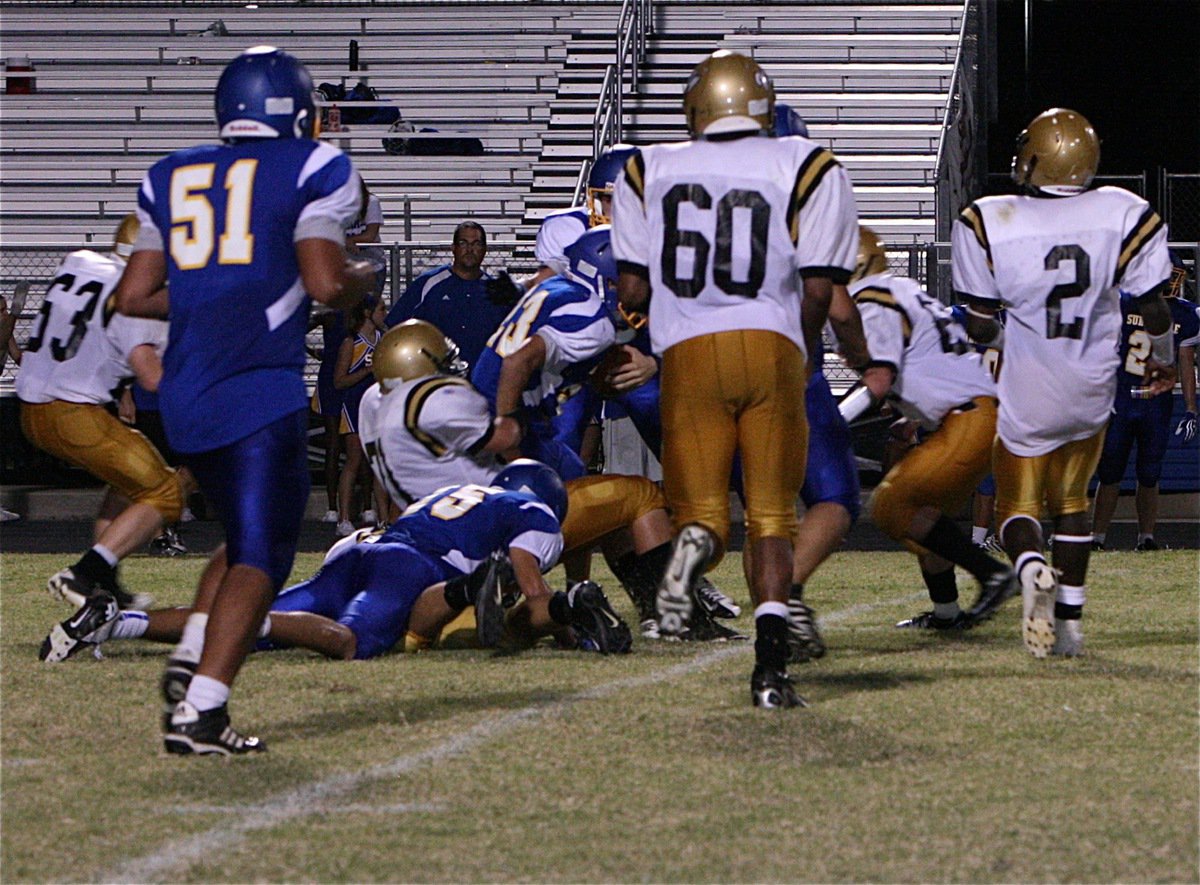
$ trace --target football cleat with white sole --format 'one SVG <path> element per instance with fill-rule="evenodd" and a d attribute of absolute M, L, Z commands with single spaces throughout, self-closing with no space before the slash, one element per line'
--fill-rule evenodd
<path fill-rule="evenodd" d="M 711 617 L 724 619 L 734 619 L 740 616 L 741 608 L 736 602 L 721 591 L 705 576 L 701 576 L 695 588 L 695 598 L 702 605 Z"/>
<path fill-rule="evenodd" d="M 107 585 L 100 585 L 75 573 L 71 567 L 60 570 L 47 581 L 47 590 L 55 600 L 68 603 L 76 608 L 82 607 L 90 596 L 101 590 L 111 595 L 122 610 L 147 610 L 153 603 L 153 597 L 147 594 L 131 593 L 115 581 Z"/>
<path fill-rule="evenodd" d="M 659 640 L 663 638 L 659 630 L 659 625 L 656 618 L 648 618 L 640 621 L 640 631 L 642 638 L 650 640 Z"/>
<path fill-rule="evenodd" d="M 695 602 L 695 587 L 713 552 L 713 541 L 711 535 L 698 525 L 687 525 L 680 533 L 673 545 L 670 559 L 657 591 L 656 605 L 659 616 L 659 627 L 661 635 L 671 637 L 682 637 L 687 633 Z"/>
<path fill-rule="evenodd" d="M 171 717 L 176 706 L 186 698 L 187 691 L 199 663 L 173 656 L 168 660 L 160 681 L 160 691 L 163 701 L 163 724 L 164 732 L 169 726 Z"/>
<path fill-rule="evenodd" d="M 816 619 L 813 610 L 799 599 L 788 599 L 788 638 L 789 662 L 800 663 L 823 657 L 826 652 L 826 646 L 816 624 Z"/>
<path fill-rule="evenodd" d="M 632 634 L 628 626 L 614 611 L 599 585 L 591 581 L 581 581 L 573 586 L 568 592 L 571 626 L 582 649 L 597 652 L 603 655 L 629 653 L 632 647 Z"/>
<path fill-rule="evenodd" d="M 1055 627 L 1054 606 L 1059 584 L 1054 570 L 1044 562 L 1035 562 L 1026 565 L 1021 574 L 1021 585 L 1023 605 L 1022 637 L 1026 649 L 1036 658 L 1042 659 L 1048 656 L 1055 643 Z"/>
<path fill-rule="evenodd" d="M 186 555 L 188 550 L 181 540 L 177 531 L 169 527 L 164 529 L 163 533 L 150 542 L 150 551 L 152 555 L 171 557 Z"/>
<path fill-rule="evenodd" d="M 181 701 L 176 705 L 164 735 L 164 747 L 168 753 L 182 755 L 238 755 L 266 752 L 266 745 L 257 737 L 243 736 L 231 728 L 227 707 L 223 705 L 215 709 L 199 712 L 188 701 Z"/>
<path fill-rule="evenodd" d="M 781 670 L 773 670 L 757 664 L 751 676 L 751 693 L 754 706 L 765 709 L 782 709 L 808 706 L 807 701 L 797 693 L 787 673 Z"/>
<path fill-rule="evenodd" d="M 1082 628 L 1082 621 L 1078 619 L 1055 619 L 1055 641 L 1050 653 L 1057 656 L 1073 657 L 1082 655 L 1084 651 L 1084 640 Z"/>
<path fill-rule="evenodd" d="M 93 595 L 69 618 L 56 625 L 44 640 L 39 652 L 39 659 L 48 663 L 62 662 L 86 646 L 95 646 L 107 640 L 120 613 L 116 600 L 108 593 L 100 591 Z"/>

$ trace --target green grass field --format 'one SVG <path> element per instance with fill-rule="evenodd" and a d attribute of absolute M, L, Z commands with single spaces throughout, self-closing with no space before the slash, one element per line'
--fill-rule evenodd
<path fill-rule="evenodd" d="M 1094 556 L 1085 658 L 1035 661 L 1020 647 L 1017 600 L 988 625 L 959 637 L 915 634 L 890 625 L 926 605 L 915 562 L 903 553 L 845 553 L 829 562 L 809 591 L 832 651 L 821 661 L 792 668 L 809 709 L 763 712 L 749 706 L 750 644 L 636 643 L 634 654 L 616 659 L 544 649 L 513 657 L 446 651 L 358 663 L 328 662 L 297 651 L 258 655 L 246 666 L 234 696 L 233 723 L 268 740 L 267 756 L 224 760 L 168 757 L 159 750 L 157 682 L 166 646 L 118 641 L 55 666 L 36 661 L 40 639 L 67 611 L 42 589 L 62 556 L 2 556 L 2 881 L 265 881 L 983 881 L 1196 882 L 1198 878 L 1197 553 Z M 171 604 L 188 602 L 203 561 L 134 559 L 125 567 L 128 583 Z M 746 605 L 739 559 L 730 555 L 715 577 Z M 311 574 L 320 558 L 308 554 L 298 559 L 296 576 Z M 632 612 L 618 589 L 610 595 L 628 616 Z M 616 587 L 597 560 L 597 578 Z"/>

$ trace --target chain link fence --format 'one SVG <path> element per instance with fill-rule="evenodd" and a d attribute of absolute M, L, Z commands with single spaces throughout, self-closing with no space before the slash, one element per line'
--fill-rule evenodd
<path fill-rule="evenodd" d="M 1168 225 L 1172 241 L 1194 243 L 1200 239 L 1200 174 L 1194 174 L 1164 173 L 1162 179 L 1162 214 Z"/>

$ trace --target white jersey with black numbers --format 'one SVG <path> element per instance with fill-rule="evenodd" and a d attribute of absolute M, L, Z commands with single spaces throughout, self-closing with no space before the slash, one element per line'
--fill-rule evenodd
<path fill-rule="evenodd" d="M 467 483 L 487 485 L 501 468 L 494 456 L 480 451 L 492 435 L 492 416 L 487 400 L 464 379 L 441 375 L 434 375 L 407 381 L 386 392 L 377 384 L 370 386 L 360 403 L 359 430 L 361 440 L 374 474 L 399 506 L 404 507 L 444 486 Z"/>
<path fill-rule="evenodd" d="M 964 330 L 954 319 L 949 309 L 928 294 L 912 279 L 877 273 L 850 284 L 849 291 L 858 306 L 872 363 L 889 365 L 897 372 L 892 392 L 900 399 L 901 411 L 908 417 L 918 420 L 927 429 L 936 429 L 948 412 L 980 396 L 996 397 L 996 387 L 980 356 L 969 344 Z"/>
<path fill-rule="evenodd" d="M 978 200 L 963 211 L 952 232 L 954 289 L 964 298 L 1007 309 L 1003 370 L 1000 375 L 998 432 L 1006 447 L 1016 455 L 1030 457 L 1047 453 L 1067 443 L 1092 436 L 1105 425 L 1114 399 L 1121 323 L 1119 288 L 1137 295 L 1148 293 L 1170 277 L 1166 225 L 1144 200 L 1121 188 L 1105 187 L 1070 197 L 995 196 Z"/>
<path fill-rule="evenodd" d="M 58 269 L 45 298 L 25 349 L 16 383 L 18 398 L 29 403 L 45 403 L 56 400 L 103 405 L 112 402 L 116 389 L 134 374 L 127 359 L 133 350 L 144 343 L 153 346 L 161 357 L 167 341 L 168 324 L 164 321 L 131 318 L 114 312 L 108 301 L 126 266 L 120 260 L 82 249 L 67 256 Z"/>
<path fill-rule="evenodd" d="M 615 184 L 613 206 L 613 250 L 623 269 L 635 266 L 647 274 L 650 285 L 649 325 L 653 350 L 660 354 L 676 343 L 702 335 L 736 329 L 772 330 L 787 336 L 803 351 L 800 274 L 828 276 L 844 282 L 855 263 L 858 235 L 854 199 L 848 175 L 832 154 L 807 138 L 747 136 L 730 140 L 700 140 L 647 147 L 632 155 Z"/>

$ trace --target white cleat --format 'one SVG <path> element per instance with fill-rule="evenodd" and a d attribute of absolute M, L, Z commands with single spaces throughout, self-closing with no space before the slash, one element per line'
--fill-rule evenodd
<path fill-rule="evenodd" d="M 674 543 L 670 559 L 658 589 L 656 603 L 659 619 L 659 632 L 665 638 L 682 636 L 687 633 L 694 605 L 694 589 L 713 551 L 713 542 L 710 534 L 704 529 L 695 525 L 687 525 L 680 533 Z"/>
<path fill-rule="evenodd" d="M 1025 647 L 1037 659 L 1047 658 L 1055 644 L 1055 629 L 1054 606 L 1058 588 L 1056 572 L 1049 566 L 1041 562 L 1028 565 L 1022 570 L 1020 581 L 1022 590 L 1023 608 L 1022 636 Z"/>
<path fill-rule="evenodd" d="M 1070 657 L 1081 656 L 1084 652 L 1084 640 L 1082 628 L 1082 621 L 1078 619 L 1055 619 L 1055 639 L 1051 654 L 1061 656 Z"/>

